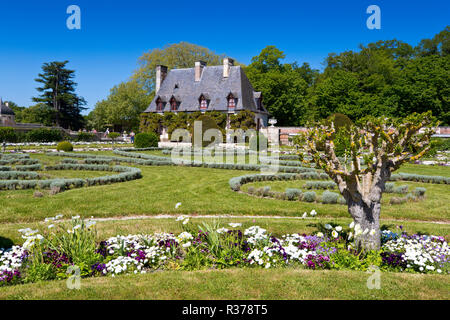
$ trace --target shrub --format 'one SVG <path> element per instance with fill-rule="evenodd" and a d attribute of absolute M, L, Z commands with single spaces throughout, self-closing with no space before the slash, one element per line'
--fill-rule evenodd
<path fill-rule="evenodd" d="M 135 140 L 134 144 L 135 148 L 143 148 L 158 147 L 158 138 L 156 134 L 152 132 L 148 133 L 140 133 L 135 136 Z"/>
<path fill-rule="evenodd" d="M 287 199 L 291 201 L 299 199 L 299 198 L 302 194 L 302 190 L 294 188 L 286 188 L 285 192 L 286 196 Z"/>
<path fill-rule="evenodd" d="M 69 152 L 73 151 L 73 146 L 70 142 L 66 141 L 65 141 L 58 143 L 57 147 L 57 151 L 60 151 Z"/>
<path fill-rule="evenodd" d="M 112 132 L 108 134 L 108 138 L 112 139 L 114 142 L 120 135 L 120 134 L 116 132 Z"/>
<path fill-rule="evenodd" d="M 390 200 L 390 204 L 394 204 L 392 205 L 406 203 L 407 200 L 406 197 L 400 198 L 402 197 L 392 197 Z"/>
<path fill-rule="evenodd" d="M 313 191 L 309 191 L 304 193 L 303 194 L 302 200 L 306 202 L 314 202 L 316 200 L 317 196 L 315 192 Z"/>
<path fill-rule="evenodd" d="M 269 196 L 269 195 L 271 188 L 270 186 L 265 186 L 264 188 L 263 186 L 262 192 L 262 196 L 266 197 Z"/>
<path fill-rule="evenodd" d="M 86 132 L 80 132 L 76 137 L 76 141 L 81 142 L 89 142 L 94 141 L 96 137 L 95 134 Z"/>
<path fill-rule="evenodd" d="M 248 189 L 248 193 L 251 194 L 253 194 L 255 192 L 255 188 L 253 187 L 249 187 Z"/>
<path fill-rule="evenodd" d="M 426 188 L 420 187 L 416 187 L 414 191 L 414 194 L 418 197 L 424 197 L 426 190 Z"/>
<path fill-rule="evenodd" d="M 53 142 L 60 141 L 63 139 L 63 135 L 61 131 L 60 130 L 52 129 L 40 128 L 42 129 L 37 129 L 29 131 L 26 135 L 26 140 L 29 142 Z"/>
<path fill-rule="evenodd" d="M 335 189 L 337 185 L 333 182 L 331 181 L 309 181 L 305 183 L 304 187 L 307 189 Z"/>
<path fill-rule="evenodd" d="M 338 200 L 339 196 L 339 194 L 334 192 L 331 192 L 327 190 L 328 191 L 324 191 L 322 195 L 322 203 L 327 204 L 336 204 Z"/>
<path fill-rule="evenodd" d="M 394 192 L 395 184 L 393 183 L 389 183 L 389 182 L 385 184 L 385 192 L 388 193 L 392 193 Z"/>
<path fill-rule="evenodd" d="M 395 187 L 393 192 L 395 193 L 404 194 L 408 193 L 408 186 L 406 185 L 400 185 L 402 186 Z"/>
<path fill-rule="evenodd" d="M 7 142 L 16 142 L 17 140 L 17 134 L 13 128 L 11 127 L 0 127 L 0 143 Z"/>

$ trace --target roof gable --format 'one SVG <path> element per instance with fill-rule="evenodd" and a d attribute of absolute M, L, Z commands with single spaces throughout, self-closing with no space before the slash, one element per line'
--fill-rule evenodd
<path fill-rule="evenodd" d="M 195 81 L 195 69 L 191 68 L 170 70 L 167 75 L 155 97 L 145 112 L 156 112 L 156 100 L 159 98 L 164 101 L 169 101 L 172 96 L 175 96 L 180 103 L 178 111 L 186 111 L 190 112 L 199 110 L 199 99 L 202 94 L 209 100 L 208 110 L 227 111 L 228 109 L 227 97 L 231 92 L 237 100 L 236 109 L 237 111 L 245 109 L 253 111 L 257 111 L 253 88 L 243 70 L 240 66 L 231 66 L 229 77 L 223 77 L 223 66 L 206 66 L 203 69 L 200 81 Z M 166 106 L 164 112 L 169 110 Z"/>

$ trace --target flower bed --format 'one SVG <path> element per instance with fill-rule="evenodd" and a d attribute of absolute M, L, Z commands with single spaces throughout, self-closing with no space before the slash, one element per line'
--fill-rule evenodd
<path fill-rule="evenodd" d="M 428 235 L 409 235 L 401 229 L 397 232 L 382 230 L 382 246 L 380 251 L 358 252 L 354 249 L 354 240 L 361 235 L 375 230 L 363 230 L 353 223 L 347 227 L 331 224 L 318 224 L 318 230 L 309 235 L 303 234 L 288 234 L 277 237 L 258 226 L 252 226 L 242 230 L 240 223 L 230 223 L 225 226 L 214 224 L 193 225 L 189 221 L 189 217 L 181 216 L 176 219 L 182 223 L 183 230 L 180 234 L 164 233 L 116 236 L 97 243 L 96 238 L 95 221 L 84 221 L 77 216 L 65 222 L 61 215 L 46 219 L 48 226 L 42 234 L 37 230 L 25 229 L 20 230 L 26 242 L 21 246 L 16 245 L 6 250 L 0 250 L 0 286 L 21 283 L 33 282 L 41 280 L 64 279 L 70 276 L 69 267 L 78 266 L 82 277 L 99 276 L 113 276 L 130 273 L 144 273 L 159 270 L 181 270 L 218 269 L 233 267 L 248 268 L 260 268 L 293 267 L 315 269 L 340 269 L 363 270 L 376 266 L 385 271 L 432 273 L 449 274 L 450 248 L 443 237 Z"/>

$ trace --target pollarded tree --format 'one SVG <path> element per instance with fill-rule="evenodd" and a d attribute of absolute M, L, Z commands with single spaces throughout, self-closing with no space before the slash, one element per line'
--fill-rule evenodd
<path fill-rule="evenodd" d="M 361 230 L 355 239 L 358 250 L 376 250 L 380 248 L 380 224 L 381 198 L 392 172 L 398 169 L 403 163 L 416 160 L 423 156 L 430 148 L 430 138 L 435 131 L 433 126 L 438 125 L 430 112 L 420 114 L 413 114 L 402 120 L 369 117 L 349 128 L 350 148 L 343 159 L 337 159 L 334 142 L 335 130 L 333 124 L 321 124 L 308 129 L 303 135 L 303 146 L 312 159 L 307 161 L 315 163 L 317 167 L 322 168 L 338 186 L 340 192 L 346 200 L 349 212 L 357 226 L 357 230 Z M 324 151 L 320 152 L 318 146 L 324 146 Z M 361 165 L 363 158 L 365 166 Z"/>

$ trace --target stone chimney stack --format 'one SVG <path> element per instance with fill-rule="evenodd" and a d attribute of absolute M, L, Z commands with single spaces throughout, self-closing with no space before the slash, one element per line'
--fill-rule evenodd
<path fill-rule="evenodd" d="M 163 82 L 167 75 L 168 68 L 167 66 L 159 65 L 156 68 L 156 76 L 155 93 L 157 93 L 158 92 Z"/>
<path fill-rule="evenodd" d="M 224 78 L 228 78 L 230 74 L 231 67 L 234 66 L 234 60 L 230 58 L 224 58 L 223 63 L 223 76 Z"/>
<path fill-rule="evenodd" d="M 195 62 L 195 80 L 196 82 L 200 81 L 204 67 L 206 67 L 206 63 L 202 61 L 197 61 L 199 62 Z"/>

